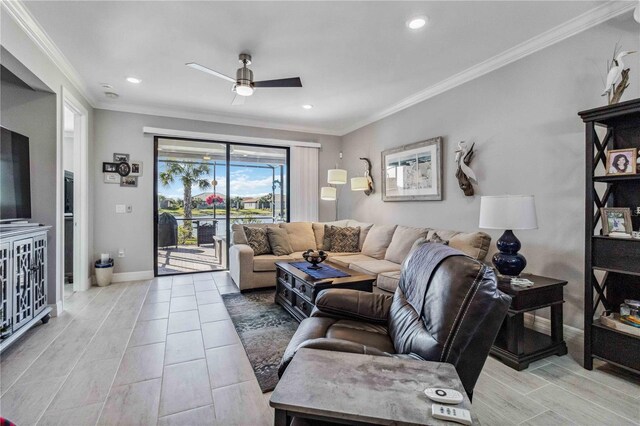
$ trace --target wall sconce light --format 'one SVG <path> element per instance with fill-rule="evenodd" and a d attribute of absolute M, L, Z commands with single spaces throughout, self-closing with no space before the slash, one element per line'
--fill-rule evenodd
<path fill-rule="evenodd" d="M 371 161 L 367 158 L 361 157 L 360 160 L 363 160 L 366 164 L 367 168 L 366 169 L 363 177 L 356 177 L 351 179 L 351 191 L 363 191 L 368 196 L 374 192 L 374 186 L 373 181 L 371 177 Z"/>

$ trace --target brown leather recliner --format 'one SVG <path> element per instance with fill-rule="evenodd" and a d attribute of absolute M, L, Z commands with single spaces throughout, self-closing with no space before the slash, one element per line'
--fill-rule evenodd
<path fill-rule="evenodd" d="M 284 354 L 279 371 L 281 377 L 297 350 L 302 347 L 452 363 L 456 369 L 464 387 L 470 397 L 510 303 L 510 297 L 499 291 L 494 271 L 482 263 L 442 244 L 426 244 L 416 250 L 405 260 L 399 286 L 393 296 L 351 290 L 331 289 L 323 291 L 316 299 L 316 307 L 309 318 L 302 321 Z"/>

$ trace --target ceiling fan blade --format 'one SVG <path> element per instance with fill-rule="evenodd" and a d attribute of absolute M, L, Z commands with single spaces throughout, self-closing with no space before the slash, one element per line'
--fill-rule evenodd
<path fill-rule="evenodd" d="M 254 87 L 271 88 L 296 87 L 302 87 L 301 81 L 299 77 L 295 77 L 293 78 L 288 78 L 271 80 L 259 81 L 253 83 Z"/>
<path fill-rule="evenodd" d="M 243 105 L 245 102 L 245 96 L 241 96 L 236 94 L 231 104 L 232 106 L 236 106 Z"/>
<path fill-rule="evenodd" d="M 185 65 L 193 69 L 201 71 L 212 75 L 221 78 L 230 82 L 234 83 L 237 81 L 236 80 L 228 76 L 208 68 L 202 65 L 195 63 L 191 62 L 193 63 L 186 63 Z"/>

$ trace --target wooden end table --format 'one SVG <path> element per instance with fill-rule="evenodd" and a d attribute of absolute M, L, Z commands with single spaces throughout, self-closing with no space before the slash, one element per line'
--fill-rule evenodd
<path fill-rule="evenodd" d="M 471 410 L 473 424 L 479 424 L 455 368 L 451 364 L 302 348 L 298 351 L 277 385 L 270 399 L 270 404 L 275 410 L 275 426 L 289 426 L 293 417 L 321 420 L 354 425 L 375 424 L 432 425 L 453 424 L 431 417 L 431 402 L 424 393 L 424 388 L 439 387 L 457 389 L 464 397 L 464 402 L 454 406 Z"/>
<path fill-rule="evenodd" d="M 526 369 L 531 362 L 553 355 L 567 355 L 567 347 L 563 339 L 563 288 L 568 282 L 547 277 L 525 274 L 521 277 L 534 281 L 534 286 L 527 288 L 514 287 L 510 283 L 510 279 L 506 277 L 498 277 L 498 288 L 513 298 L 506 317 L 490 352 L 507 365 L 519 371 Z M 551 335 L 544 334 L 524 326 L 524 313 L 542 308 L 550 308 Z"/>
<path fill-rule="evenodd" d="M 275 303 L 279 304 L 300 322 L 309 316 L 314 308 L 317 294 L 324 289 L 333 288 L 350 289 L 371 292 L 373 291 L 373 282 L 377 280 L 375 276 L 356 272 L 331 262 L 324 262 L 323 264 L 349 274 L 347 277 L 319 279 L 313 278 L 305 272 L 293 266 L 288 262 L 277 262 L 275 265 L 277 270 L 276 277 L 276 284 Z"/>

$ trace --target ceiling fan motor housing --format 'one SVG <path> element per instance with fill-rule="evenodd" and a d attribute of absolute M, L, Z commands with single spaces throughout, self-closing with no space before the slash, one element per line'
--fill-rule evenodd
<path fill-rule="evenodd" d="M 236 76 L 236 80 L 238 85 L 251 85 L 253 81 L 253 72 L 249 69 L 245 67 L 244 67 L 237 69 Z"/>

